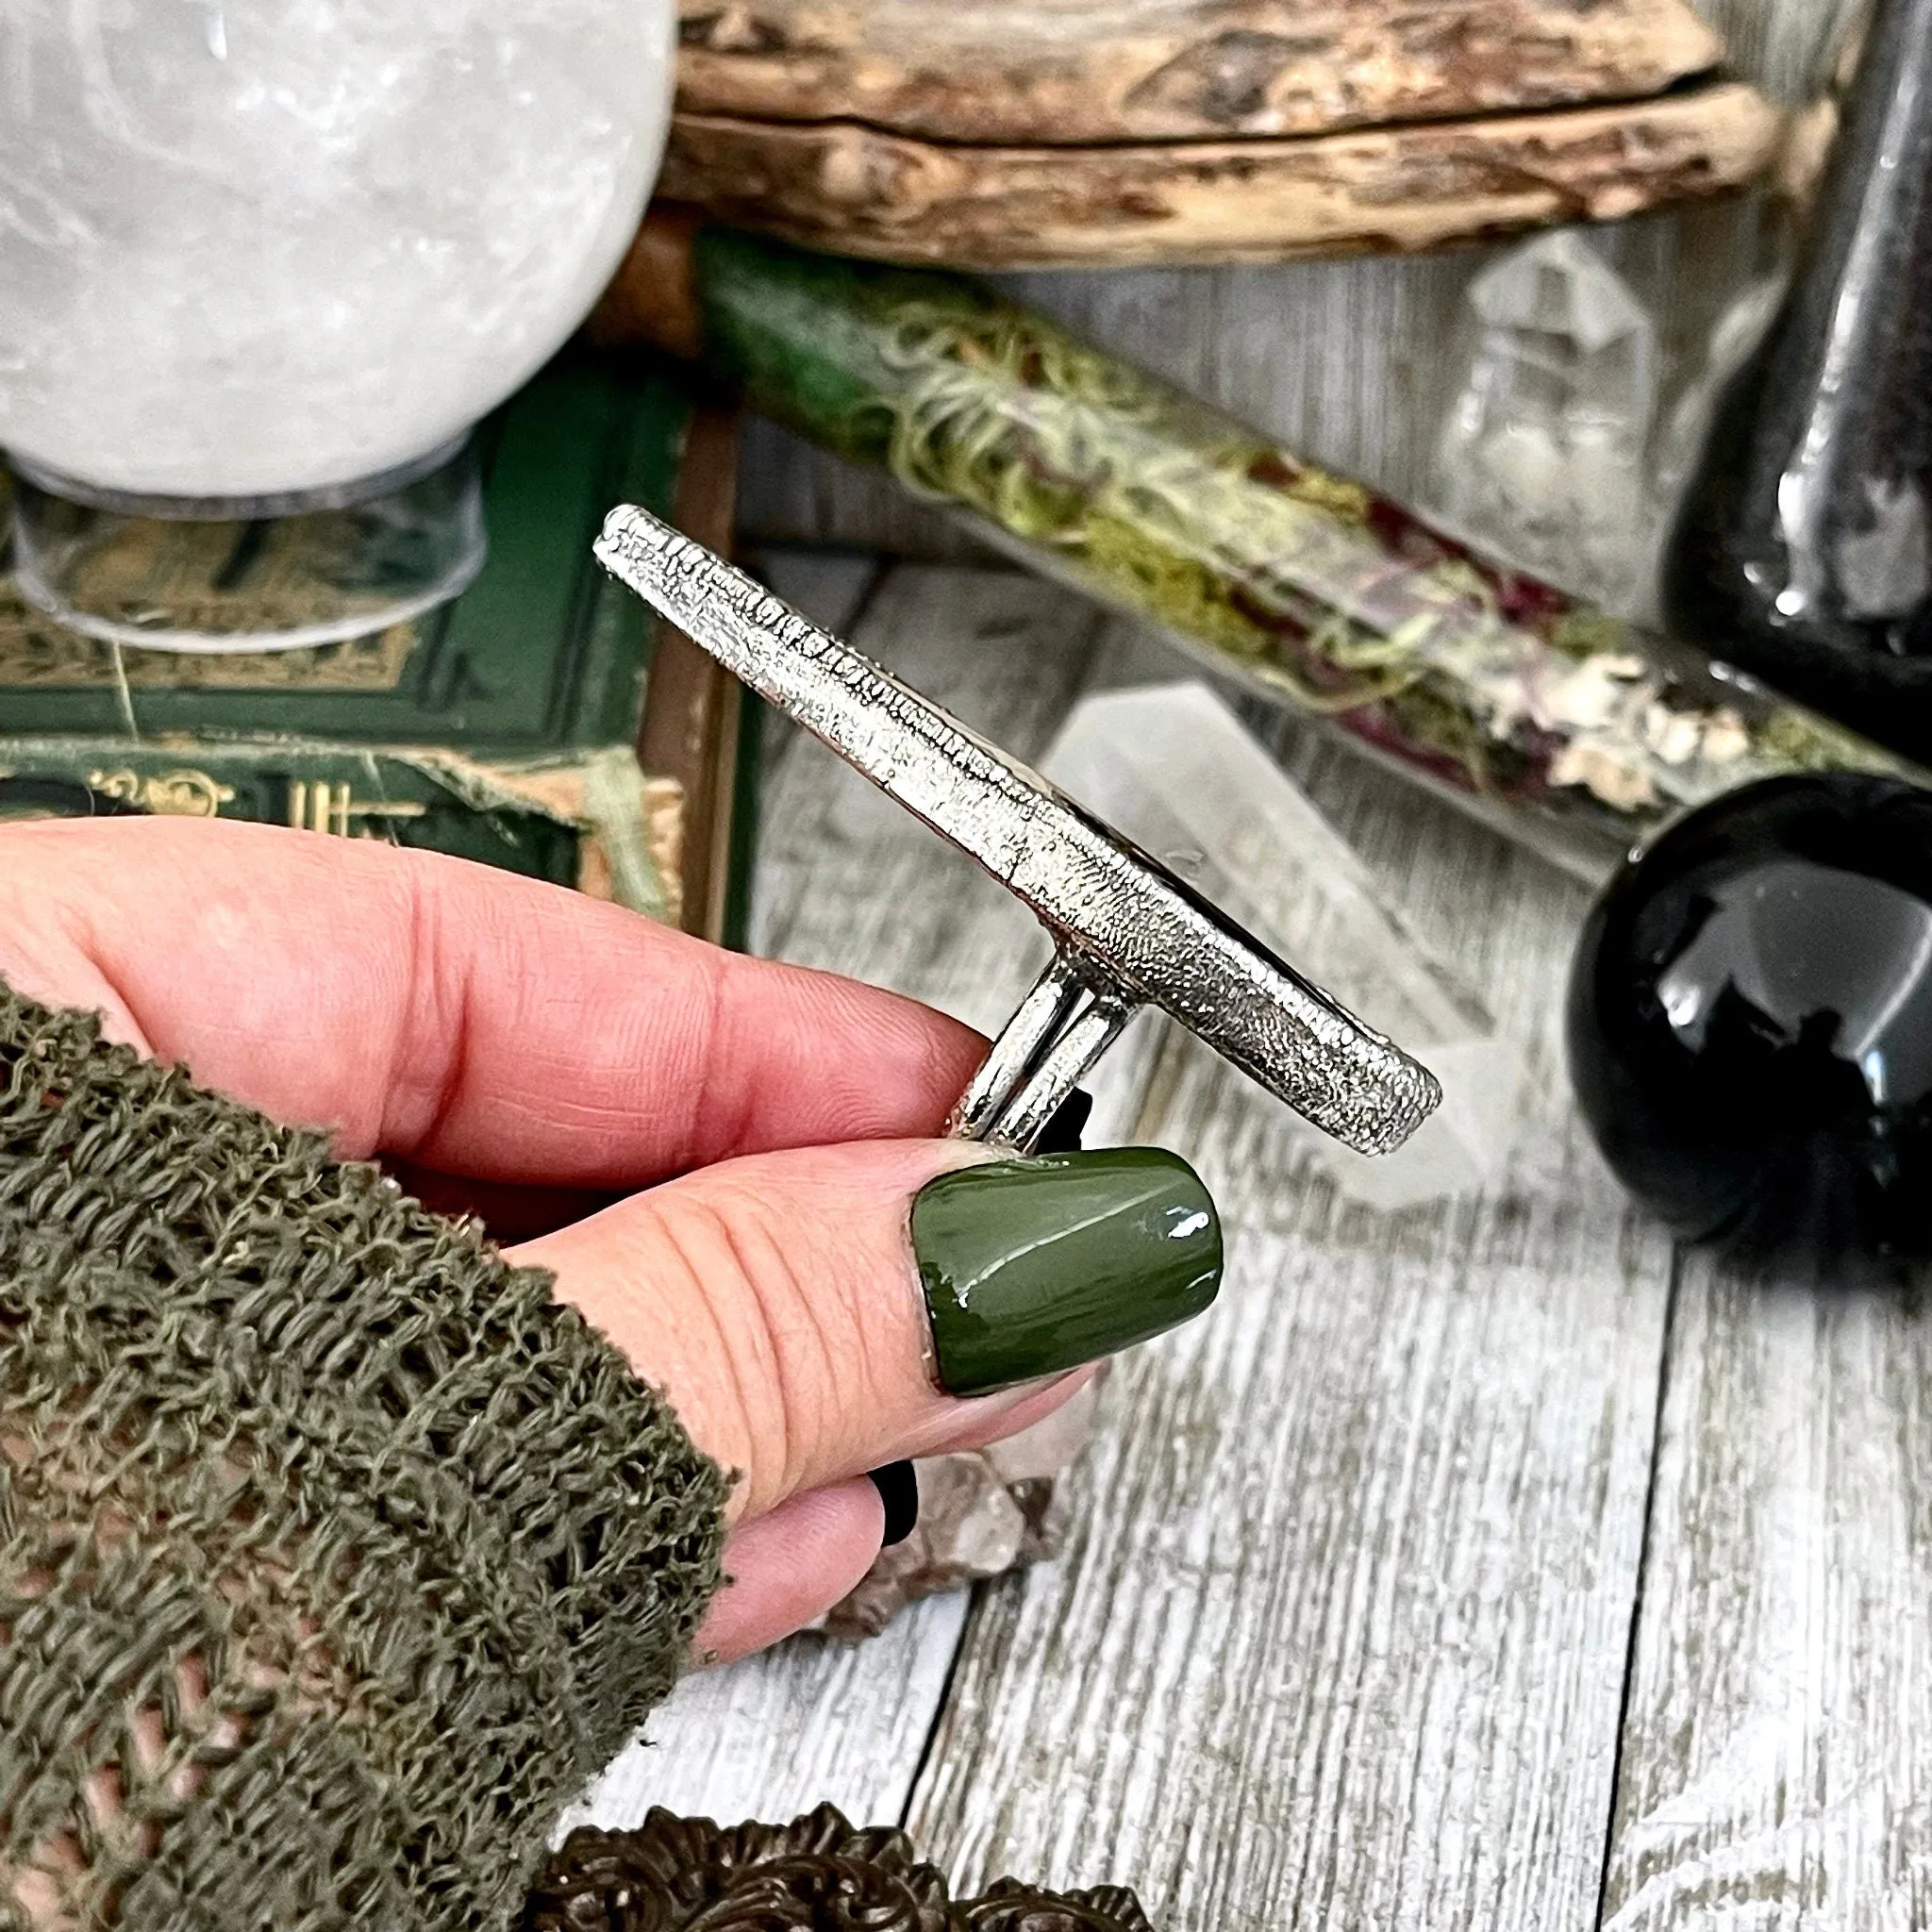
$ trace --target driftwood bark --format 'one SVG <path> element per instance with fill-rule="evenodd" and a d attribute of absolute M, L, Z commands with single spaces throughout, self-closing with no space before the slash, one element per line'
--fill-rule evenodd
<path fill-rule="evenodd" d="M 1653 99 L 1464 121 L 1426 122 L 1296 139 L 1043 147 L 941 144 L 847 121 L 801 125 L 681 111 L 658 187 L 664 195 L 808 247 L 884 259 L 991 268 L 1277 260 L 1304 255 L 1416 250 L 1554 222 L 1620 218 L 1671 200 L 1731 190 L 1761 173 L 1774 154 L 1781 116 L 1759 93 L 1740 84 L 1712 83 Z"/>
<path fill-rule="evenodd" d="M 1646 96 L 1716 65 L 1719 38 L 1680 0 L 683 0 L 679 105 L 687 112 L 789 122 L 855 120 L 900 134 L 951 142 L 1024 145 L 1295 136 L 1422 119 L 1437 120 Z"/>

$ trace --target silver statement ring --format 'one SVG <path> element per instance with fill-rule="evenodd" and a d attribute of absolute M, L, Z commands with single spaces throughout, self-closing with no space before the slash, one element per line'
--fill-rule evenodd
<path fill-rule="evenodd" d="M 753 579 L 641 508 L 623 505 L 610 512 L 594 550 L 603 565 L 734 674 L 986 869 L 1032 908 L 1056 941 L 1055 958 L 1000 1034 L 955 1111 L 953 1132 L 1025 1151 L 1138 1007 L 1153 1006 L 1169 1014 L 1315 1124 L 1357 1151 L 1374 1155 L 1399 1146 L 1439 1103 L 1441 1091 L 1427 1070 L 1300 975 L 1159 863 L 1019 762 L 772 595 Z"/>

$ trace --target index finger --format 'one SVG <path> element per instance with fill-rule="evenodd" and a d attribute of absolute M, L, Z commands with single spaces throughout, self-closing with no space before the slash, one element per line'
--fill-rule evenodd
<path fill-rule="evenodd" d="M 208 821 L 132 820 L 14 825 L 0 833 L 0 976 L 42 1001 L 101 1008 L 110 1031 L 282 1121 L 330 1128 L 343 1156 L 394 1155 L 446 1173 L 584 1188 L 626 1189 L 738 1154 L 849 1140 L 933 1135 L 985 1049 L 977 1034 L 917 1003 L 835 975 L 734 956 L 606 903 L 462 860 L 282 828 Z"/>

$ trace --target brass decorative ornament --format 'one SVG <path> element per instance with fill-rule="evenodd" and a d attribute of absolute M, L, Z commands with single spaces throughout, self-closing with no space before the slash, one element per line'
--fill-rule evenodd
<path fill-rule="evenodd" d="M 829 1804 L 784 1825 L 748 1823 L 729 1827 L 653 1808 L 635 1831 L 577 1828 L 551 1857 L 526 1905 L 522 1932 L 1155 1932 L 1132 1890 L 1114 1885 L 1060 1894 L 1004 1877 L 978 1896 L 955 1900 L 941 1871 L 917 1857 L 908 1835 L 891 1827 L 856 1828 Z"/>
<path fill-rule="evenodd" d="M 104 796 L 130 803 L 150 813 L 174 816 L 219 817 L 221 805 L 232 801 L 236 791 L 206 772 L 187 767 L 143 775 L 130 768 L 90 771 L 88 786 Z"/>

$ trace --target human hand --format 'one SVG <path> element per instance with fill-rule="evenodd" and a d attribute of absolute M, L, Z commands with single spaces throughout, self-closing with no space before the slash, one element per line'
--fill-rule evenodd
<path fill-rule="evenodd" d="M 552 1270 L 558 1297 L 579 1308 L 670 1401 L 697 1445 L 738 1474 L 723 1591 L 700 1638 L 701 1652 L 735 1657 L 802 1625 L 845 1594 L 877 1554 L 883 1506 L 863 1472 L 896 1459 L 991 1441 L 1044 1415 L 1076 1386 L 1070 1368 L 1199 1311 L 1219 1283 L 1219 1236 L 1210 1202 L 1184 1163 L 1143 1150 L 1049 1163 L 996 1162 L 985 1148 L 933 1138 L 985 1047 L 977 1036 L 919 1005 L 835 976 L 735 957 L 588 898 L 451 859 L 273 828 L 175 820 L 16 825 L 0 830 L 0 978 L 43 1004 L 98 1009 L 107 1032 L 287 1123 L 328 1128 L 342 1158 L 379 1158 L 433 1207 L 480 1214 L 515 1262 Z M 928 1359 L 954 1390 L 1026 1382 L 963 1399 L 935 1387 Z"/>

